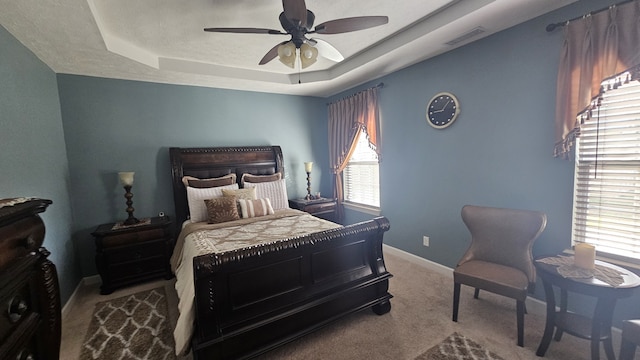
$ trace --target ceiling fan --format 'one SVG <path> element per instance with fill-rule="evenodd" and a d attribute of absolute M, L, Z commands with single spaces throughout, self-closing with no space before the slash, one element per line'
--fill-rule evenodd
<path fill-rule="evenodd" d="M 282 42 L 276 45 L 266 53 L 258 65 L 263 65 L 278 57 L 282 63 L 294 69 L 296 58 L 296 52 L 299 52 L 301 67 L 305 68 L 316 62 L 318 54 L 330 60 L 337 62 L 344 60 L 342 54 L 334 47 L 324 40 L 305 37 L 309 34 L 337 34 L 361 30 L 386 24 L 388 20 L 388 16 L 363 16 L 337 19 L 328 21 L 313 27 L 315 16 L 313 12 L 307 9 L 304 0 L 282 0 L 284 11 L 278 16 L 285 33 L 279 30 L 260 28 L 205 28 L 204 31 L 209 32 L 239 33 L 281 35 L 291 35 L 291 40 Z"/>

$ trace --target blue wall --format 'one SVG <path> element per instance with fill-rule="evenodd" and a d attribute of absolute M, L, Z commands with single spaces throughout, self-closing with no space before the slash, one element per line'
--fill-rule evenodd
<path fill-rule="evenodd" d="M 303 161 L 314 161 L 314 188 L 327 193 L 330 188 L 327 170 L 322 174 L 323 167 L 327 168 L 327 140 L 325 100 L 318 98 L 259 93 L 66 75 L 57 75 L 70 169 L 75 214 L 74 239 L 79 252 L 83 275 L 88 276 L 96 273 L 94 258 L 95 248 L 90 233 L 99 224 L 126 219 L 124 192 L 117 179 L 117 171 L 135 171 L 133 207 L 137 218 L 153 216 L 162 211 L 170 215 L 174 214 L 168 147 L 267 145 L 281 145 L 285 161 L 285 175 L 290 198 L 301 197 L 307 192 Z"/>
<path fill-rule="evenodd" d="M 381 205 L 383 214 L 391 220 L 392 228 L 385 240 L 387 244 L 453 268 L 468 245 L 469 235 L 460 217 L 461 206 L 468 204 L 540 210 L 548 214 L 549 220 L 547 228 L 536 244 L 536 253 L 555 253 L 570 246 L 571 212 L 573 185 L 573 162 L 553 158 L 555 91 L 558 59 L 562 40 L 561 32 L 550 34 L 543 30 L 550 17 L 543 17 L 502 32 L 371 82 L 382 81 L 385 85 L 380 91 L 382 156 L 381 167 Z M 431 97 L 441 91 L 453 92 L 460 101 L 461 114 L 449 128 L 438 130 L 428 125 L 425 116 L 427 103 Z M 430 236 L 430 248 L 422 245 L 422 235 Z"/>
<path fill-rule="evenodd" d="M 563 40 L 562 29 L 549 34 L 545 29 L 546 25 L 575 17 L 607 5 L 604 1 L 583 1 L 509 29 L 332 97 L 331 101 L 381 82 L 385 85 L 380 91 L 382 158 L 380 166 L 382 214 L 390 219 L 391 229 L 385 236 L 384 243 L 453 268 L 468 246 L 471 238 L 460 217 L 461 208 L 466 204 L 538 210 L 547 213 L 548 225 L 534 246 L 534 256 L 558 253 L 571 246 L 571 232 L 574 162 L 553 158 L 556 81 L 559 56 Z M 439 91 L 453 92 L 461 103 L 461 114 L 449 128 L 438 130 L 428 125 L 425 118 L 427 102 Z M 616 319 L 640 317 L 640 309 L 636 306 L 640 296 L 622 300 L 616 310 Z M 583 298 L 574 297 L 574 310 L 588 314 L 593 303 Z M 346 223 L 362 220 L 362 214 L 346 211 Z M 544 299 L 543 289 L 540 283 L 535 294 L 536 298 Z M 430 247 L 424 247 L 422 243 L 423 234 L 430 237 Z"/>
<path fill-rule="evenodd" d="M 570 246 L 571 210 L 573 187 L 573 162 L 553 158 L 555 92 L 558 58 L 562 39 L 561 32 L 549 34 L 543 30 L 549 18 L 541 18 L 481 40 L 384 78 L 385 87 L 381 95 L 383 158 L 381 169 L 383 213 L 390 218 L 393 227 L 388 243 L 442 264 L 453 267 L 468 245 L 469 237 L 460 217 L 461 206 L 469 204 L 540 210 L 548 214 L 548 226 L 534 247 L 537 253 L 558 251 Z M 460 100 L 461 114 L 452 126 L 439 130 L 430 127 L 425 120 L 426 105 L 429 99 L 439 91 L 450 91 Z M 427 248 L 422 245 L 422 235 L 431 236 L 431 246 Z"/>
<path fill-rule="evenodd" d="M 0 98 L 0 181 L 0 198 L 9 198 L 27 196 L 49 199 L 54 202 L 41 216 L 45 223 L 46 229 L 44 246 L 51 252 L 49 259 L 57 265 L 62 298 L 65 302 L 80 280 L 80 273 L 76 261 L 76 253 L 71 238 L 72 214 L 68 184 L 69 174 L 55 73 L 0 26 Z"/>

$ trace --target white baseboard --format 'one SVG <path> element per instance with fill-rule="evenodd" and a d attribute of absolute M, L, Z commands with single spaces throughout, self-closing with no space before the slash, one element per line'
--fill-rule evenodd
<path fill-rule="evenodd" d="M 101 279 L 99 275 L 96 275 L 82 278 L 78 284 L 69 298 L 61 309 L 61 313 L 62 319 L 66 318 L 66 317 L 77 301 L 77 295 L 81 287 L 95 284 L 101 282 Z"/>
<path fill-rule="evenodd" d="M 441 274 L 449 278 L 453 278 L 453 269 L 432 261 L 426 259 L 407 252 L 390 246 L 383 243 L 383 251 L 401 258 L 405 260 L 430 270 Z"/>
<path fill-rule="evenodd" d="M 383 244 L 383 252 L 397 256 L 405 260 L 430 270 L 441 274 L 449 278 L 453 279 L 453 268 L 448 267 L 443 265 L 423 258 L 399 249 Z M 546 302 L 531 297 L 527 297 L 526 304 L 527 311 L 539 315 L 546 316 Z M 453 295 L 453 289 L 452 291 L 452 297 Z"/>

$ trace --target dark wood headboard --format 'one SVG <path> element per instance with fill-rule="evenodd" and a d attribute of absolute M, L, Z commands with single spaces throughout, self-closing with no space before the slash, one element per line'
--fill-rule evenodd
<path fill-rule="evenodd" d="M 237 180 L 239 184 L 243 173 L 258 175 L 267 175 L 281 172 L 284 179 L 284 166 L 282 152 L 280 146 L 244 146 L 242 147 L 218 147 L 188 148 L 170 147 L 170 158 L 177 230 L 181 228 L 182 224 L 189 216 L 186 189 L 182 181 L 182 176 L 191 176 L 199 178 L 214 178 L 233 173 L 237 174 Z"/>

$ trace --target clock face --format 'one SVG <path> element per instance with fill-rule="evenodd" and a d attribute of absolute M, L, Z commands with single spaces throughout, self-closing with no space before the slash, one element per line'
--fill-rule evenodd
<path fill-rule="evenodd" d="M 435 128 L 441 129 L 450 126 L 457 117 L 460 111 L 459 103 L 457 98 L 452 93 L 442 92 L 434 96 L 429 102 L 427 106 L 426 117 L 429 124 Z"/>

